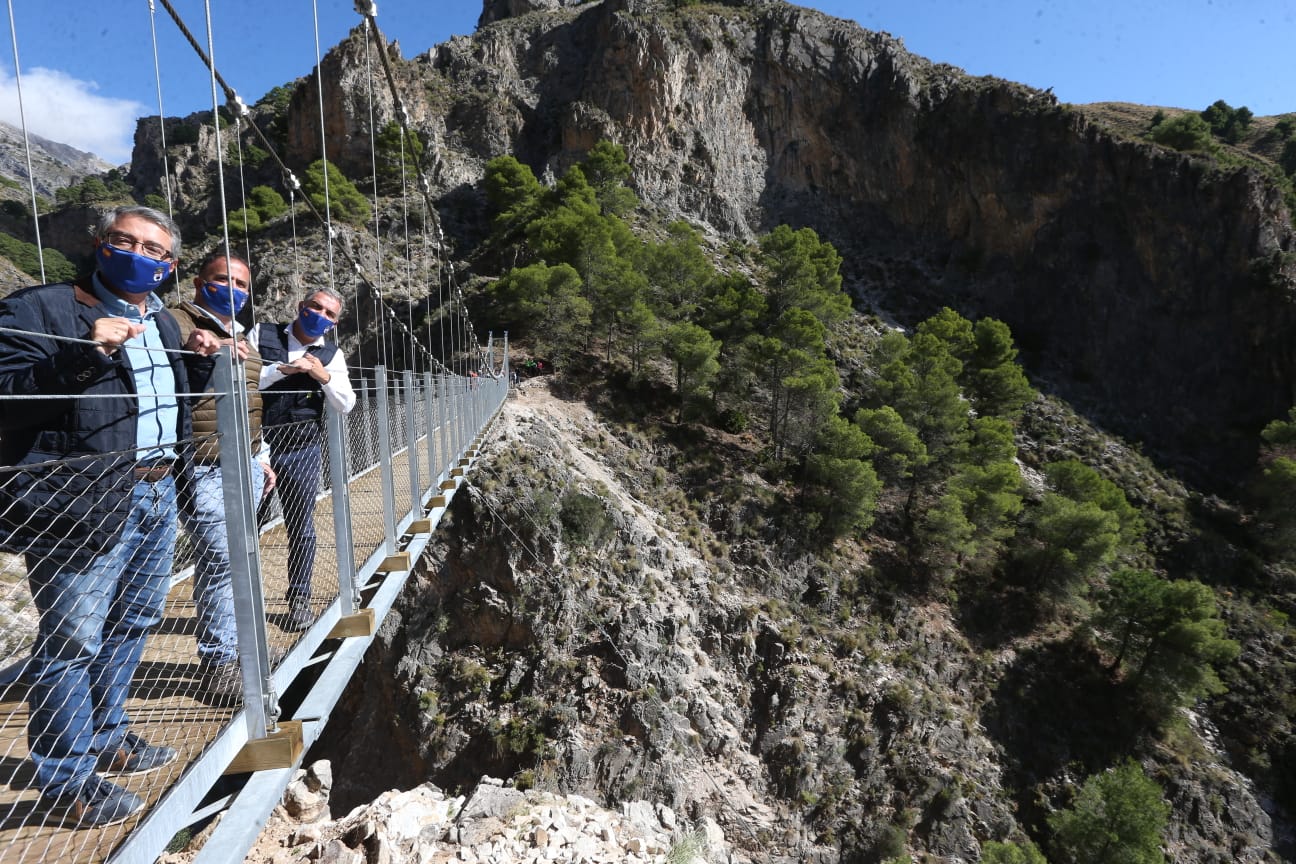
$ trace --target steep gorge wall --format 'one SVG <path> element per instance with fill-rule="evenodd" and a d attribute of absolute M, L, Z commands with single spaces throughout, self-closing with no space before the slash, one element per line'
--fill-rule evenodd
<path fill-rule="evenodd" d="M 1223 482 L 1253 461 L 1258 429 L 1296 402 L 1296 239 L 1278 191 L 1252 169 L 1223 169 L 1149 144 L 1117 139 L 1045 94 L 1006 82 L 973 78 L 906 53 L 899 41 L 811 12 L 777 4 L 727 9 L 707 7 L 669 16 L 611 0 L 573 17 L 534 14 L 486 28 L 472 41 L 438 51 L 436 66 L 452 83 L 487 77 L 534 111 L 522 112 L 505 145 L 538 170 L 561 171 L 601 137 L 627 146 L 641 196 L 657 206 L 723 231 L 759 232 L 781 222 L 813 227 L 843 250 L 847 280 L 861 282 L 873 258 L 911 253 L 927 259 L 927 279 L 891 278 L 872 286 L 885 304 L 914 318 L 945 304 L 1007 320 L 1028 352 L 1035 372 L 1063 396 L 1198 479 Z"/>

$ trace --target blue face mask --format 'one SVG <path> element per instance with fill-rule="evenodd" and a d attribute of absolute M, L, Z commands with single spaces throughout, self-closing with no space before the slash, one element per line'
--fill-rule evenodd
<path fill-rule="evenodd" d="M 308 308 L 301 308 L 299 312 L 298 323 L 302 331 L 311 339 L 318 339 L 335 326 L 333 322 L 323 315 Z"/>
<path fill-rule="evenodd" d="M 210 310 L 221 316 L 231 317 L 239 312 L 247 301 L 249 296 L 248 292 L 235 287 L 213 282 L 207 282 L 202 285 L 201 291 L 204 303 Z M 233 299 L 233 304 L 231 309 L 231 294 Z"/>
<path fill-rule="evenodd" d="M 161 261 L 126 250 L 116 248 L 102 242 L 95 253 L 100 273 L 112 288 L 127 294 L 146 294 L 159 288 L 171 274 L 173 266 L 171 262 Z"/>

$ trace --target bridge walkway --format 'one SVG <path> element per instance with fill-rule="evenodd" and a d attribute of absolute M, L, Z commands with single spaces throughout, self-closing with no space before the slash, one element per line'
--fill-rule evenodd
<path fill-rule="evenodd" d="M 222 785 L 220 779 L 257 731 L 249 732 L 242 699 L 211 699 L 202 692 L 196 645 L 196 623 L 190 569 L 176 572 L 165 605 L 163 621 L 150 636 L 132 682 L 128 706 L 132 730 L 150 742 L 177 749 L 177 761 L 148 775 L 112 778 L 148 801 L 143 816 L 98 829 L 60 825 L 41 807 L 27 748 L 27 705 L 20 658 L 0 680 L 0 863 L 59 861 L 74 864 L 108 861 L 152 861 L 180 829 L 228 807 L 243 793 L 217 794 L 223 785 L 236 787 L 256 774 L 241 772 Z M 346 481 L 351 534 L 349 556 L 339 556 L 333 530 L 335 496 L 326 488 L 316 501 L 315 520 L 319 536 L 312 602 L 315 624 L 302 633 L 287 630 L 287 535 L 281 519 L 262 527 L 258 545 L 263 589 L 266 650 L 276 659 L 272 687 L 279 695 L 302 681 L 321 677 L 309 668 L 329 661 L 344 642 L 361 642 L 352 653 L 356 664 L 368 643 L 475 458 L 479 438 L 467 442 L 463 426 L 448 412 L 443 423 L 428 422 L 432 401 L 413 397 L 387 406 L 396 423 L 360 423 L 387 429 L 389 443 L 375 442 L 366 467 Z M 340 622 L 347 618 L 346 588 L 354 584 L 363 613 L 377 605 L 370 630 L 359 638 L 335 635 Z M 294 752 L 292 765 L 265 765 L 286 777 L 327 720 L 327 712 L 309 710 L 307 739 Z M 501 380 L 471 413 L 484 418 L 483 431 L 502 401 L 508 386 Z M 0 569 L 10 592 L 24 588 L 14 577 L 24 573 L 20 556 L 1 556 Z M 258 792 L 262 800 L 251 804 L 266 817 L 283 790 Z M 332 706 L 347 679 L 332 675 L 333 692 L 314 702 Z M 250 846 L 259 830 L 259 824 L 241 826 L 242 841 Z M 353 575 L 339 580 L 339 558 L 356 562 Z M 208 851 L 208 859 L 235 861 L 243 856 Z M 386 547 L 391 536 L 399 537 L 395 565 Z M 396 429 L 427 429 L 421 436 L 391 434 Z M 411 449 L 400 445 L 412 438 L 417 481 L 411 474 Z M 406 501 L 394 526 L 392 500 Z M 385 581 L 386 601 L 375 603 L 376 588 Z"/>

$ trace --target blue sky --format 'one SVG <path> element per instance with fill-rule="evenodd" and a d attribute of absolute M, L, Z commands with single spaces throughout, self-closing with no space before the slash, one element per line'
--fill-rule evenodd
<path fill-rule="evenodd" d="M 910 51 L 978 75 L 986 74 L 1047 88 L 1065 102 L 1123 101 L 1199 110 L 1219 98 L 1263 116 L 1296 111 L 1296 0 L 833 0 L 803 4 L 902 38 Z M 96 153 L 115 163 L 128 161 L 136 117 L 159 112 L 148 0 L 91 4 L 83 0 L 16 0 L 13 11 L 27 129 L 31 132 Z M 216 68 L 247 102 L 254 102 L 270 88 L 310 72 L 316 61 L 314 19 L 318 13 L 320 52 L 324 53 L 361 20 L 348 0 L 210 0 Z M 409 58 L 452 36 L 472 33 L 482 5 L 466 0 L 379 0 L 377 21 Z M 201 63 L 159 2 L 155 13 L 163 108 L 170 116 L 211 107 L 211 84 Z M 20 124 L 13 52 L 8 48 L 0 53 L 0 120 Z M 192 33 L 205 47 L 208 37 L 203 0 L 171 0 Z"/>

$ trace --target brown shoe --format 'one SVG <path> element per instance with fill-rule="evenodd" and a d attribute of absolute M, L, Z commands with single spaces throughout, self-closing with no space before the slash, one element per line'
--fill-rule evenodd
<path fill-rule="evenodd" d="M 75 827 L 103 827 L 124 821 L 144 808 L 145 801 L 133 793 L 106 780 L 97 774 L 92 774 L 79 788 L 56 798 L 43 799 L 50 812 L 61 818 L 64 825 Z"/>

